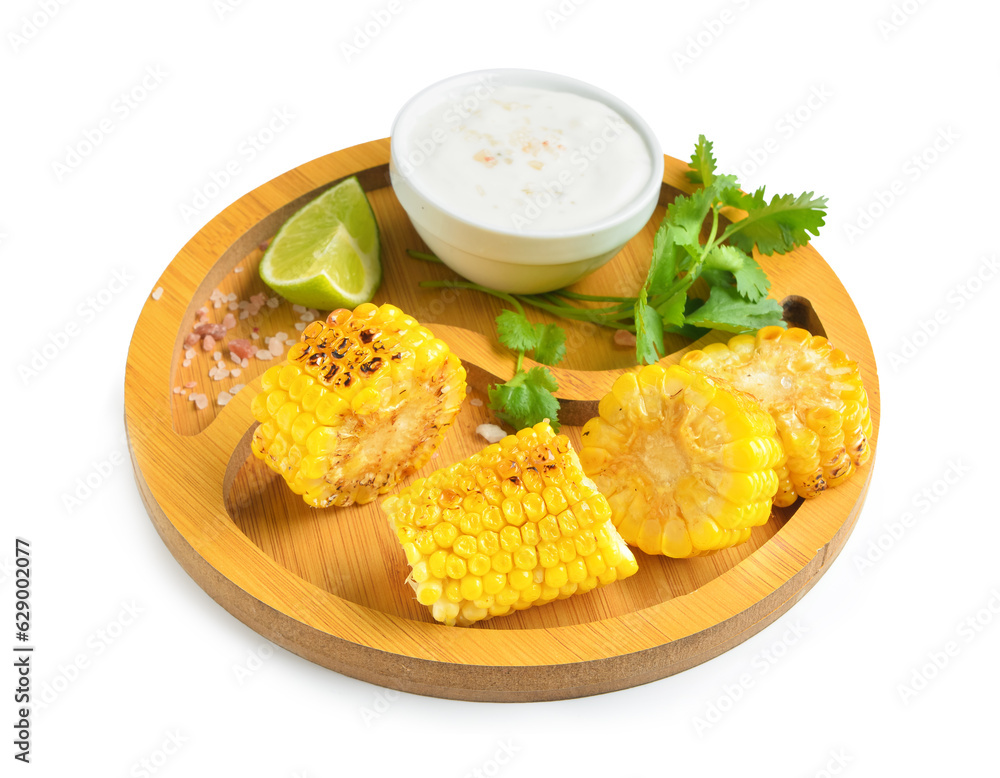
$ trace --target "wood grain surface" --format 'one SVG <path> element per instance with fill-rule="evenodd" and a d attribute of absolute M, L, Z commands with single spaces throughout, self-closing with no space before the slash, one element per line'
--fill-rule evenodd
<path fill-rule="evenodd" d="M 871 478 L 871 462 L 853 480 L 817 499 L 778 511 L 742 546 L 690 561 L 636 554 L 640 573 L 612 586 L 463 629 L 436 625 L 405 583 L 408 566 L 378 502 L 346 509 L 311 510 L 249 452 L 250 403 L 262 372 L 276 361 L 252 359 L 238 376 L 213 381 L 214 353 L 197 350 L 186 367 L 184 341 L 199 307 L 209 305 L 211 319 L 221 322 L 229 302 L 215 309 L 209 299 L 214 289 L 239 301 L 266 290 L 256 274 L 261 246 L 301 204 L 349 174 L 359 174 L 381 227 L 384 280 L 375 302 L 391 301 L 426 324 L 458 354 L 469 370 L 470 394 L 444 444 L 419 476 L 476 452 L 486 443 L 474 433 L 476 425 L 490 419 L 484 403 L 487 383 L 511 376 L 514 358 L 496 342 L 493 322 L 499 301 L 476 292 L 420 288 L 421 279 L 456 278 L 447 268 L 408 258 L 405 249 L 425 249 L 387 184 L 387 138 L 321 157 L 251 191 L 206 225 L 178 254 L 158 282 L 163 296 L 147 302 L 136 325 L 126 367 L 125 412 L 134 468 L 142 498 L 161 537 L 185 569 L 221 605 L 267 638 L 319 664 L 381 685 L 442 697 L 502 701 L 559 699 L 625 688 L 660 678 L 714 657 L 768 625 L 803 595 L 836 556 L 854 526 Z M 877 436 L 879 413 L 878 381 L 870 342 L 849 296 L 824 260 L 809 245 L 783 257 L 761 259 L 772 281 L 772 296 L 785 304 L 786 318 L 832 340 L 861 364 Z M 634 366 L 634 352 L 614 346 L 613 332 L 593 325 L 559 321 L 568 331 L 568 357 L 557 370 L 565 431 L 578 446 L 579 429 L 616 376 Z M 683 162 L 667 157 L 661 205 L 643 231 L 610 263 L 574 288 L 583 292 L 632 295 L 645 276 L 653 235 L 668 201 L 687 187 Z M 233 338 L 258 336 L 259 347 L 278 332 L 297 339 L 296 325 L 310 315 L 283 302 L 240 321 L 219 348 L 225 367 L 232 369 L 225 343 Z M 698 343 L 670 342 L 675 361 L 686 349 L 726 337 L 714 332 Z M 246 384 L 224 408 L 215 397 L 235 384 Z M 201 411 L 187 397 L 204 392 L 211 402 Z M 551 321 L 545 313 L 528 310 L 537 321 Z"/>

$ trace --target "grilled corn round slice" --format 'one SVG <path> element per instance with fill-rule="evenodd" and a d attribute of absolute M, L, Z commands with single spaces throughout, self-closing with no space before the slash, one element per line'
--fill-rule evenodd
<path fill-rule="evenodd" d="M 625 541 L 647 553 L 682 558 L 700 555 L 745 542 L 750 536 L 751 528 L 767 522 L 778 481 L 775 469 L 785 458 L 771 418 L 755 399 L 705 375 L 677 366 L 656 365 L 619 377 L 599 405 L 599 414 L 583 427 L 580 458 L 585 471 L 609 500 L 614 524 Z"/>
<path fill-rule="evenodd" d="M 343 506 L 368 502 L 426 463 L 439 445 L 465 398 L 465 370 L 446 344 L 395 306 L 366 303 L 351 311 L 342 308 L 331 313 L 326 322 L 313 321 L 304 329 L 300 342 L 291 347 L 283 364 L 268 369 L 261 378 L 261 392 L 252 400 L 252 412 L 260 424 L 253 435 L 252 452 L 283 477 L 294 491 L 313 507 Z"/>
<path fill-rule="evenodd" d="M 847 481 L 870 457 L 872 425 L 867 396 L 857 364 L 821 336 L 814 336 L 804 329 L 772 326 L 761 329 L 756 335 L 738 335 L 725 344 L 719 343 L 686 354 L 680 364 L 723 379 L 757 398 L 773 417 L 787 457 L 786 465 L 779 469 L 780 484 L 774 503 L 780 506 L 791 505 L 797 497 L 810 498 Z"/>
<path fill-rule="evenodd" d="M 507 437 L 463 461 L 422 478 L 382 503 L 412 570 L 407 580 L 420 603 L 429 607 L 434 619 L 448 625 L 468 626 L 482 620 L 582 593 L 634 574 L 638 569 L 634 556 L 611 523 L 608 503 L 585 475 L 566 435 L 556 435 L 547 421 Z"/>

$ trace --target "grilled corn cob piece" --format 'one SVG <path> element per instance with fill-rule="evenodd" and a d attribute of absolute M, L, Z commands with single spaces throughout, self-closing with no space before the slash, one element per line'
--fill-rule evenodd
<path fill-rule="evenodd" d="M 699 351 L 687 352 L 680 364 L 721 378 L 756 397 L 773 417 L 788 460 L 779 471 L 780 484 L 774 503 L 780 506 L 792 505 L 797 496 L 811 498 L 848 480 L 856 469 L 870 459 L 872 426 L 867 397 L 857 364 L 821 336 L 813 336 L 805 329 L 772 326 L 761 329 L 756 335 L 738 335 L 725 344 L 712 344 Z"/>
<path fill-rule="evenodd" d="M 633 555 L 612 525 L 608 503 L 585 475 L 567 437 L 555 434 L 547 421 L 507 437 L 463 461 L 440 470 L 382 502 L 412 570 L 407 580 L 420 603 L 429 607 L 433 618 L 448 625 L 467 626 L 479 621 L 584 592 L 634 574 L 638 569 Z"/>
<path fill-rule="evenodd" d="M 426 463 L 439 445 L 465 397 L 465 369 L 444 343 L 395 306 L 365 303 L 351 311 L 342 308 L 331 313 L 326 322 L 313 321 L 305 328 L 300 341 L 289 349 L 285 363 L 266 370 L 261 381 L 262 391 L 252 400 L 252 412 L 260 424 L 252 437 L 252 452 L 283 477 L 294 491 L 313 507 L 343 506 L 368 502 Z"/>
<path fill-rule="evenodd" d="M 785 458 L 771 418 L 755 399 L 702 374 L 677 366 L 667 367 L 657 364 L 619 377 L 599 405 L 599 414 L 583 427 L 580 459 L 585 471 L 608 498 L 614 523 L 624 540 L 647 553 L 682 558 L 701 555 L 744 542 L 750 537 L 751 528 L 767 522 L 778 481 L 775 469 Z"/>

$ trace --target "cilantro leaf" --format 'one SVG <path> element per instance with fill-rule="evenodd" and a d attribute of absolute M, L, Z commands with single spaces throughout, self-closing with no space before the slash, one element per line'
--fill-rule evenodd
<path fill-rule="evenodd" d="M 686 317 L 686 324 L 736 333 L 754 331 L 769 325 L 783 325 L 783 309 L 774 299 L 766 298 L 751 302 L 743 298 L 734 287 L 714 286 L 711 290 L 708 300 L 696 310 Z"/>
<path fill-rule="evenodd" d="M 705 267 L 729 271 L 734 273 L 742 267 L 750 257 L 741 250 L 732 246 L 726 245 L 718 245 L 710 250 L 706 258 Z"/>
<path fill-rule="evenodd" d="M 677 275 L 680 255 L 684 249 L 674 241 L 675 233 L 670 230 L 669 221 L 665 218 L 662 222 L 654 237 L 653 250 L 650 265 L 644 287 L 648 290 L 650 295 L 660 294 L 666 291 Z"/>
<path fill-rule="evenodd" d="M 713 182 L 716 166 L 716 161 L 712 154 L 713 145 L 702 133 L 695 146 L 695 150 L 691 157 L 690 169 L 686 174 L 689 181 L 702 184 L 707 187 Z"/>
<path fill-rule="evenodd" d="M 712 204 L 712 194 L 705 189 L 700 189 L 689 195 L 682 195 L 675 198 L 668 207 L 664 219 L 669 238 L 677 245 L 689 245 L 698 243 L 702 225 Z"/>
<path fill-rule="evenodd" d="M 657 310 L 649 305 L 646 290 L 641 289 L 634 308 L 634 317 L 636 333 L 636 356 L 639 364 L 655 364 L 664 354 L 663 321 Z"/>
<path fill-rule="evenodd" d="M 819 229 L 825 222 L 826 197 L 814 197 L 812 191 L 796 196 L 789 194 L 775 196 L 767 203 L 762 187 L 752 195 L 744 195 L 733 199 L 733 205 L 747 211 L 747 216 L 731 225 L 723 235 L 733 245 L 750 254 L 755 245 L 760 253 L 766 255 L 787 253 L 796 246 L 808 243 L 811 235 L 819 235 Z"/>
<path fill-rule="evenodd" d="M 557 389 L 557 382 L 548 369 L 539 365 L 526 372 L 518 372 L 508 383 L 491 386 L 489 390 L 489 407 L 497 418 L 517 430 L 536 424 L 548 418 L 554 429 L 558 431 L 558 419 L 559 403 L 552 393 Z"/>
<path fill-rule="evenodd" d="M 664 326 L 680 327 L 684 324 L 685 316 L 685 306 L 687 299 L 686 291 L 680 291 L 655 306 L 656 311 L 659 315 Z"/>
<path fill-rule="evenodd" d="M 540 335 L 532 355 L 535 361 L 550 365 L 554 365 L 561 361 L 565 355 L 566 351 L 565 345 L 566 335 L 564 330 L 556 324 L 539 325 Z"/>
<path fill-rule="evenodd" d="M 540 338 L 540 327 L 530 322 L 522 313 L 509 309 L 503 309 L 496 318 L 497 331 L 501 343 L 513 351 L 526 351 L 536 348 Z"/>
<path fill-rule="evenodd" d="M 743 266 L 733 272 L 737 290 L 742 296 L 751 302 L 755 302 L 763 298 L 768 294 L 770 287 L 770 282 L 764 271 L 753 257 L 744 254 Z"/>

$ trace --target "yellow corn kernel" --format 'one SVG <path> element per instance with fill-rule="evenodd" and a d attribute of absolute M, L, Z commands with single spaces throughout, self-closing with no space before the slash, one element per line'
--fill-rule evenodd
<path fill-rule="evenodd" d="M 586 443 L 580 461 L 599 464 L 587 472 L 602 494 L 596 495 L 586 508 L 574 507 L 573 515 L 597 523 L 608 514 L 623 539 L 648 553 L 687 558 L 729 546 L 746 537 L 741 530 L 768 520 L 756 507 L 762 499 L 767 506 L 780 486 L 775 469 L 785 458 L 772 418 L 752 396 L 686 367 L 657 364 L 619 378 L 606 399 L 609 406 L 627 408 L 627 422 L 619 414 L 611 422 L 603 412 L 585 425 Z M 588 562 L 589 573 L 603 582 L 609 575 L 605 568 L 618 566 L 621 552 L 600 526 L 593 536 L 606 564 Z M 713 345 L 701 352 L 701 361 L 728 352 Z M 590 545 L 586 540 L 575 549 L 586 555 Z"/>
<path fill-rule="evenodd" d="M 688 352 L 680 363 L 717 377 L 754 396 L 773 417 L 787 461 L 775 465 L 779 485 L 773 501 L 778 506 L 790 505 L 798 497 L 812 498 L 835 485 L 846 482 L 869 457 L 872 429 L 866 396 L 858 365 L 824 339 L 797 328 L 766 327 L 760 330 L 754 339 L 744 335 L 699 351 Z M 736 457 L 747 453 L 734 451 L 732 455 Z"/>
<path fill-rule="evenodd" d="M 427 462 L 451 425 L 465 395 L 465 371 L 446 345 L 392 306 L 365 304 L 352 311 L 337 310 L 325 322 L 313 321 L 303 331 L 301 340 L 288 350 L 285 363 L 268 368 L 261 380 L 262 390 L 252 402 L 252 412 L 261 425 L 255 432 L 251 451 L 283 477 L 313 507 L 339 506 L 368 501 L 394 487 L 397 482 Z M 422 341 L 432 345 L 419 375 L 414 374 L 415 350 L 406 346 L 408 334 L 418 328 Z M 290 450 L 292 443 L 305 447 L 308 457 Z M 314 458 L 327 457 L 325 470 Z"/>
<path fill-rule="evenodd" d="M 429 605 L 431 617 L 448 625 L 465 625 L 589 590 L 601 584 L 600 574 L 609 582 L 633 574 L 637 569 L 633 556 L 611 523 L 610 509 L 587 478 L 567 438 L 555 435 L 546 422 L 486 447 L 482 452 L 420 480 L 382 503 L 412 568 L 408 580 L 422 604 Z"/>

